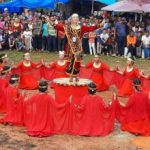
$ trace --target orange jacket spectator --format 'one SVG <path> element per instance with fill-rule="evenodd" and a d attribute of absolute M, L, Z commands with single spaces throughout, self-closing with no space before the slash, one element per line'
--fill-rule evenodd
<path fill-rule="evenodd" d="M 135 45 L 137 41 L 137 40 L 136 36 L 132 35 L 128 35 L 127 38 L 127 46 L 131 45 Z"/>

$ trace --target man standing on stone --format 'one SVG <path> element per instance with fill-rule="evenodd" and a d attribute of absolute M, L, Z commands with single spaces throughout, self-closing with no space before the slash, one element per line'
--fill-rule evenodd
<path fill-rule="evenodd" d="M 67 25 L 63 25 L 58 23 L 59 24 L 54 25 L 55 29 L 58 30 L 64 31 L 67 38 L 67 43 L 65 51 L 65 54 L 68 58 L 68 67 L 66 71 L 67 75 L 68 73 L 70 77 L 70 82 L 72 82 L 74 77 L 78 82 L 78 78 L 77 77 L 80 71 L 80 64 L 81 54 L 83 50 L 82 47 L 82 40 L 83 34 L 94 30 L 96 29 L 96 27 L 95 25 L 91 26 L 86 26 L 82 25 L 81 27 L 79 20 L 79 16 L 78 14 L 74 14 L 70 17 L 69 22 Z"/>

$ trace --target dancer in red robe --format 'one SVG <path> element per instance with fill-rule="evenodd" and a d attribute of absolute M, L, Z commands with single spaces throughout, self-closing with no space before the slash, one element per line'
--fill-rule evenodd
<path fill-rule="evenodd" d="M 108 134 L 113 131 L 114 127 L 115 117 L 115 106 L 113 102 L 111 105 L 106 105 L 101 97 L 95 95 L 96 91 L 96 85 L 93 83 L 91 83 L 87 86 L 89 86 L 89 95 L 84 96 L 82 101 L 80 105 L 75 105 L 75 109 L 73 114 L 72 115 L 72 124 L 71 131 L 72 133 L 77 135 L 94 136 L 104 136 Z"/>
<path fill-rule="evenodd" d="M 0 112 L 6 112 L 6 103 L 5 92 L 7 91 L 5 91 L 8 86 L 9 81 L 10 67 L 8 66 L 4 66 L 1 72 L 0 81 Z"/>
<path fill-rule="evenodd" d="M 32 70 L 35 69 L 36 69 L 41 67 L 43 63 L 35 64 L 31 61 L 30 55 L 29 53 L 25 53 L 24 56 L 24 60 L 20 62 L 17 66 L 17 68 L 20 72 L 20 76 L 19 87 L 21 89 L 33 90 L 38 88 L 38 82 L 36 77 L 32 75 L 34 74 L 33 73 Z"/>
<path fill-rule="evenodd" d="M 27 128 L 27 134 L 31 136 L 44 137 L 51 135 L 54 133 L 53 117 L 52 118 L 53 112 L 53 107 L 52 102 L 53 104 L 53 98 L 47 93 L 48 87 L 48 83 L 45 81 L 40 81 L 39 84 L 39 93 L 34 95 L 28 100 L 26 100 L 25 105 L 25 124 Z"/>
<path fill-rule="evenodd" d="M 53 79 L 59 78 L 63 78 L 67 77 L 66 71 L 67 65 L 67 63 L 65 59 L 64 58 L 64 51 L 59 51 L 59 60 L 54 62 L 51 64 L 50 63 L 50 68 L 54 68 L 55 70 L 54 74 Z"/>
<path fill-rule="evenodd" d="M 139 79 L 140 78 L 140 74 L 139 70 L 135 67 L 134 66 L 134 60 L 132 58 L 128 58 L 127 62 L 127 66 L 124 71 L 123 73 L 119 71 L 118 72 L 123 75 L 125 79 L 124 80 L 122 84 L 121 83 L 121 87 L 119 87 L 118 92 L 118 96 L 125 97 L 127 97 L 131 95 L 134 91 L 132 84 L 132 81 L 136 79 Z"/>
<path fill-rule="evenodd" d="M 121 128 L 123 131 L 127 131 L 135 134 L 144 135 L 150 135 L 150 104 L 150 93 L 149 95 L 141 91 L 141 82 L 138 78 L 137 80 L 134 80 L 133 82 L 135 90 L 135 93 L 134 93 L 129 97 L 128 102 L 126 105 L 127 106 L 122 106 L 117 100 L 116 112 L 116 116 L 119 121 L 121 124 Z"/>
<path fill-rule="evenodd" d="M 88 65 L 87 63 L 85 67 L 90 69 L 92 70 L 91 74 L 89 78 L 90 79 L 96 84 L 97 90 L 97 91 L 101 91 L 108 90 L 109 86 L 108 83 L 107 85 L 104 79 L 103 73 L 105 70 L 110 71 L 110 69 L 105 63 L 101 62 L 99 55 L 95 55 L 94 60 L 94 61 L 88 63 Z"/>
<path fill-rule="evenodd" d="M 6 109 L 6 113 L 5 115 L 1 120 L 2 123 L 9 123 L 15 125 L 23 125 L 24 120 L 23 115 L 24 117 L 23 110 L 23 96 L 20 95 L 18 88 L 18 84 L 19 76 L 15 74 L 13 74 L 10 79 L 9 84 L 9 85 L 5 90 L 5 95 Z"/>
<path fill-rule="evenodd" d="M 67 62 L 64 58 L 64 51 L 59 51 L 59 60 L 56 61 L 52 63 L 48 66 L 46 66 L 47 68 L 54 69 L 53 75 L 51 76 L 53 76 L 52 79 L 60 78 L 64 78 L 67 77 L 66 71 L 67 67 Z M 54 87 L 54 83 L 52 81 L 51 87 Z"/>
<path fill-rule="evenodd" d="M 142 74 L 142 78 L 141 79 L 142 84 L 142 88 L 145 92 L 149 93 L 147 92 L 150 92 L 150 75 L 145 75 L 143 72 Z"/>
<path fill-rule="evenodd" d="M 96 29 L 96 26 L 80 26 L 79 23 L 79 16 L 78 14 L 73 14 L 70 18 L 70 20 L 69 24 L 65 25 L 61 24 L 54 25 L 55 29 L 65 32 L 68 42 L 67 41 L 66 47 L 65 54 L 67 58 L 68 56 L 69 64 L 66 71 L 67 73 L 70 77 L 70 82 L 73 82 L 73 78 L 75 78 L 77 82 L 78 80 L 78 78 L 77 78 L 80 71 L 80 63 L 82 54 L 81 54 L 83 50 L 82 47 L 82 40 L 83 34 L 94 30 Z"/>

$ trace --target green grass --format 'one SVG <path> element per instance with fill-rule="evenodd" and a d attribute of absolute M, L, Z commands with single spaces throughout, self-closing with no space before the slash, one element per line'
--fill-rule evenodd
<path fill-rule="evenodd" d="M 52 52 L 54 53 L 46 52 L 31 52 L 31 57 L 33 61 L 37 62 L 41 60 L 42 59 L 44 59 L 45 62 L 51 62 L 57 59 L 58 57 L 58 52 Z M 119 66 L 120 69 L 123 69 L 124 68 L 126 64 L 126 59 L 124 58 L 114 57 L 108 56 L 110 57 L 105 56 L 101 56 L 102 61 L 103 61 L 109 65 L 110 66 L 115 67 L 116 65 Z M 9 60 L 9 64 L 11 65 L 12 63 L 17 64 L 21 59 L 22 61 L 23 53 L 24 52 L 18 52 L 14 50 L 15 51 L 4 51 L 0 52 L 0 53 L 4 53 L 8 54 Z M 138 68 L 146 73 L 149 73 L 150 75 L 150 60 L 138 59 L 136 59 L 135 64 L 136 68 L 137 66 Z M 87 55 L 83 57 L 83 63 L 87 63 L 89 61 L 93 59 L 93 56 Z"/>

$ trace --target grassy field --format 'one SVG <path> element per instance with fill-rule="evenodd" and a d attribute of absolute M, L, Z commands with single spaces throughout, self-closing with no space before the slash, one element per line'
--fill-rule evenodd
<path fill-rule="evenodd" d="M 31 56 L 32 60 L 36 62 L 42 59 L 44 59 L 45 62 L 51 62 L 57 59 L 58 57 L 58 52 L 31 52 Z M 101 56 L 102 61 L 103 61 L 109 65 L 109 66 L 116 67 L 114 66 L 119 66 L 120 69 L 123 69 L 126 64 L 126 58 L 113 57 L 109 56 Z M 9 64 L 11 65 L 12 63 L 16 64 L 22 59 L 23 53 L 24 52 L 18 52 L 14 50 L 15 51 L 4 51 L 0 52 L 1 53 L 7 53 L 9 58 Z M 135 62 L 135 66 L 138 67 L 138 68 L 146 73 L 149 73 L 150 75 L 150 60 L 140 59 L 136 59 Z M 85 57 L 84 55 L 83 63 L 87 63 L 88 61 L 92 60 L 93 56 L 87 55 Z"/>

